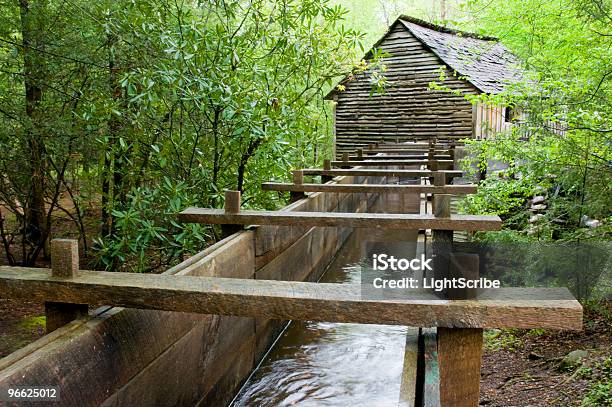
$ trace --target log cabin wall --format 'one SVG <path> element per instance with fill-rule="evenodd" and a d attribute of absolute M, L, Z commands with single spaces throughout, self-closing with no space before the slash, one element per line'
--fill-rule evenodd
<path fill-rule="evenodd" d="M 430 82 L 439 81 L 441 69 L 446 77 L 442 84 L 452 89 L 471 94 L 480 93 L 470 82 L 454 77 L 453 71 L 420 41 L 403 24 L 395 23 L 378 47 L 392 55 L 385 60 L 387 68 L 385 75 L 388 81 L 387 93 L 370 95 L 371 85 L 367 75 L 361 74 L 343 84 L 347 89 L 335 93 L 335 152 L 338 158 L 344 152 L 350 152 L 358 148 L 382 139 L 390 141 L 409 141 L 434 137 L 452 140 L 473 137 L 473 120 L 472 105 L 463 96 L 440 90 L 431 90 L 429 86 Z"/>

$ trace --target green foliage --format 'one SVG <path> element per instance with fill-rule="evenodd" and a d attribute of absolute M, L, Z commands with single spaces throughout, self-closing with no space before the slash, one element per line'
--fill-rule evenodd
<path fill-rule="evenodd" d="M 99 236 L 95 241 L 96 254 L 104 268 L 144 271 L 180 260 L 183 254 L 194 252 L 216 238 L 216 234 L 198 227 L 174 225 L 169 217 L 189 204 L 217 207 L 223 204 L 223 189 L 241 189 L 245 207 L 273 209 L 285 204 L 282 199 L 260 191 L 260 182 L 286 178 L 292 168 L 319 165 L 331 152 L 331 116 L 323 96 L 338 78 L 358 68 L 352 63 L 357 49 L 361 49 L 362 33 L 345 26 L 346 10 L 325 0 L 289 1 L 266 0 L 192 3 L 151 0 L 61 3 L 32 0 L 33 15 L 28 31 L 21 25 L 19 4 L 15 3 L 0 13 L 0 52 L 2 86 L 0 90 L 0 150 L 7 153 L 0 156 L 0 201 L 18 220 L 17 224 L 0 226 L 6 248 L 21 239 L 32 252 L 21 262 L 34 262 L 47 238 L 31 238 L 31 230 L 45 229 L 20 210 L 31 205 L 32 176 L 39 173 L 44 183 L 39 195 L 50 207 L 42 222 L 51 222 L 54 212 L 65 212 L 78 228 L 86 252 L 89 241 L 86 218 L 101 210 Z M 29 103 L 37 108 L 33 114 L 23 94 L 24 83 L 33 83 L 40 88 L 41 101 Z M 25 61 L 34 60 L 41 69 L 21 75 Z M 30 48 L 21 43 L 24 35 L 33 36 L 40 46 Z M 33 157 L 34 165 L 18 157 Z M 375 88 L 384 80 L 373 78 Z M 38 140 L 38 149 L 27 140 Z"/>
<path fill-rule="evenodd" d="M 496 329 L 492 330 L 484 330 L 484 345 L 486 350 L 493 351 L 504 350 L 515 351 L 522 348 L 525 345 L 521 338 L 516 335 L 517 330 L 509 329 Z"/>
<path fill-rule="evenodd" d="M 187 255 L 196 253 L 203 245 L 212 240 L 211 230 L 198 224 L 183 224 L 176 221 L 177 214 L 187 206 L 197 206 L 200 202 L 201 196 L 198 190 L 183 182 L 176 183 L 165 177 L 163 181 L 157 186 L 135 188 L 128 197 L 125 209 L 113 211 L 116 230 L 112 238 L 96 239 L 96 246 L 102 266 L 107 269 L 119 267 L 127 271 L 145 272 L 155 270 L 173 263 Z"/>
<path fill-rule="evenodd" d="M 490 174 L 482 192 L 464 203 L 465 210 L 497 213 L 509 220 L 508 227 L 517 230 L 536 232 L 537 238 L 560 240 L 609 239 L 611 210 L 612 205 L 611 146 L 612 101 L 610 35 L 612 16 L 609 2 L 593 0 L 551 2 L 539 0 L 494 1 L 470 0 L 462 5 L 467 23 L 458 23 L 462 28 L 499 36 L 523 61 L 528 74 L 524 82 L 513 87 L 505 94 L 495 96 L 479 95 L 479 101 L 516 107 L 521 113 L 519 121 L 510 134 L 499 134 L 474 146 L 479 152 L 476 164 L 494 161 L 506 163 L 511 168 L 501 174 Z M 530 227 L 520 212 L 522 204 L 535 193 L 546 196 L 546 215 Z M 599 220 L 599 227 L 588 227 L 587 220 Z"/>
<path fill-rule="evenodd" d="M 19 324 L 20 328 L 21 328 L 29 332 L 34 332 L 43 331 L 45 326 L 46 320 L 46 316 L 32 316 L 34 317 L 29 317 L 22 320 Z"/>
<path fill-rule="evenodd" d="M 607 357 L 604 361 L 596 366 L 599 373 L 598 377 L 594 378 L 592 373 L 594 369 L 589 369 L 584 376 L 592 380 L 587 394 L 580 404 L 581 407 L 608 407 L 612 406 L 612 357 Z"/>

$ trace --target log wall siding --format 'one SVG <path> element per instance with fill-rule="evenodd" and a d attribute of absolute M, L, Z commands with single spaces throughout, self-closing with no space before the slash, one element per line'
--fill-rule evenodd
<path fill-rule="evenodd" d="M 388 81 L 387 94 L 369 96 L 371 87 L 367 75 L 358 75 L 351 81 L 345 83 L 346 89 L 337 93 L 337 104 L 335 108 L 335 151 L 337 156 L 381 139 L 407 141 L 437 137 L 441 139 L 459 139 L 473 136 L 473 116 L 471 104 L 462 96 L 443 91 L 435 91 L 428 88 L 431 81 L 439 81 L 440 69 L 444 70 L 446 79 L 444 85 L 464 93 L 478 94 L 478 90 L 468 82 L 453 77 L 453 72 L 434 54 L 430 51 L 405 28 L 400 24 L 396 24 L 378 47 L 392 55 L 384 60 L 388 69 L 385 74 Z"/>
<path fill-rule="evenodd" d="M 287 322 L 267 319 L 103 307 L 88 318 L 75 320 L 0 360 L 0 387 L 60 385 L 62 405 L 75 407 L 131 405 L 146 406 L 227 405 L 281 331 Z M 350 228 L 318 228 L 261 226 L 232 235 L 166 272 L 168 274 L 305 281 L 316 281 L 351 232 Z M 315 193 L 288 206 L 283 210 L 358 212 L 366 211 L 378 199 L 378 194 L 333 194 Z M 350 177 L 336 177 L 338 183 L 380 182 L 383 178 Z"/>

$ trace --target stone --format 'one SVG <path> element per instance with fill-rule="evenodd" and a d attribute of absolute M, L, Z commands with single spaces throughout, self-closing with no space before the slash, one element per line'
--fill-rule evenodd
<path fill-rule="evenodd" d="M 566 355 L 562 360 L 559 367 L 562 370 L 569 370 L 582 365 L 583 359 L 586 359 L 588 356 L 588 351 L 582 350 L 574 350 Z"/>
<path fill-rule="evenodd" d="M 535 223 L 541 219 L 545 216 L 542 214 L 535 214 L 529 218 L 529 223 Z"/>

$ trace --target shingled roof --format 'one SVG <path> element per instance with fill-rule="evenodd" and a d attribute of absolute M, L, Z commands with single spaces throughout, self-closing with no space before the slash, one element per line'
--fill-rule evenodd
<path fill-rule="evenodd" d="M 433 24 L 409 16 L 401 15 L 389 28 L 401 23 L 408 30 L 443 62 L 471 83 L 483 93 L 496 94 L 504 91 L 510 84 L 519 82 L 524 75 L 517 57 L 495 38 L 457 30 Z M 373 46 L 376 47 L 382 43 L 390 31 L 390 30 Z M 325 97 L 327 98 L 335 92 L 335 88 Z"/>

